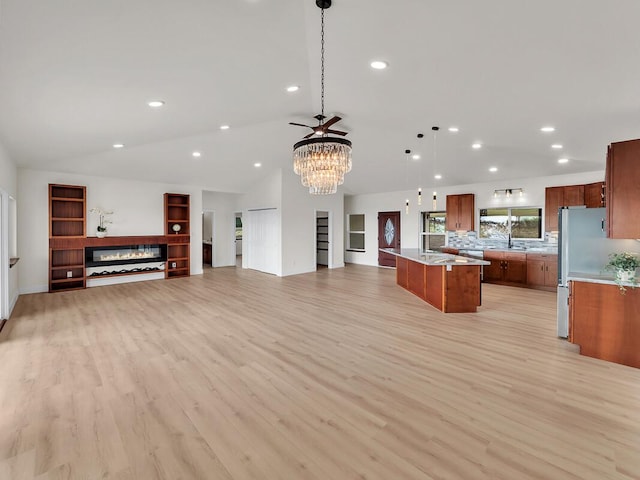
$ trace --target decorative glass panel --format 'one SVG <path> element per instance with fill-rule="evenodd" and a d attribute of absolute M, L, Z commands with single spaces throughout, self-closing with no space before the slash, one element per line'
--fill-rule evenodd
<path fill-rule="evenodd" d="M 387 219 L 384 230 L 384 237 L 387 244 L 387 245 L 391 245 L 393 243 L 395 236 L 395 229 L 393 224 L 391 221 L 391 219 Z"/>

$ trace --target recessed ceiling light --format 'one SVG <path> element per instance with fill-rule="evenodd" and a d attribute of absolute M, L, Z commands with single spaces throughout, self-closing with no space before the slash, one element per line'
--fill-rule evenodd
<path fill-rule="evenodd" d="M 259 168 L 257 167 L 261 167 L 262 164 L 258 162 L 256 162 L 255 164 L 254 162 L 254 167 Z"/>
<path fill-rule="evenodd" d="M 370 65 L 372 68 L 380 70 L 385 69 L 388 67 L 388 63 L 384 61 L 377 60 L 371 62 Z"/>
<path fill-rule="evenodd" d="M 154 108 L 162 107 L 165 103 L 164 101 L 158 100 L 148 101 L 148 106 Z"/>
<path fill-rule="evenodd" d="M 286 88 L 287 92 L 291 92 L 290 93 L 298 91 L 300 87 L 296 85 L 291 85 Z"/>
<path fill-rule="evenodd" d="M 223 130 L 227 130 L 231 127 L 228 125 L 223 125 L 219 127 L 221 128 L 219 129 Z"/>
<path fill-rule="evenodd" d="M 448 128 L 449 132 L 455 133 L 459 132 L 459 128 L 454 126 Z"/>
<path fill-rule="evenodd" d="M 201 157 L 201 152 L 197 151 L 193 151 L 195 152 L 192 152 L 192 156 L 196 158 L 197 158 Z"/>
<path fill-rule="evenodd" d="M 562 149 L 563 147 L 563 145 L 559 144 L 555 144 L 551 145 L 551 148 L 554 149 Z"/>
<path fill-rule="evenodd" d="M 496 167 L 490 167 L 489 170 L 490 172 L 494 173 L 498 171 L 498 168 Z"/>
<path fill-rule="evenodd" d="M 418 160 L 422 157 L 418 154 L 414 154 L 412 157 L 413 160 Z"/>
<path fill-rule="evenodd" d="M 442 175 L 438 174 L 434 175 L 434 177 L 437 181 L 438 180 L 442 179 Z"/>
<path fill-rule="evenodd" d="M 560 158 L 559 160 L 558 158 L 558 163 L 563 164 L 570 162 L 568 158 Z"/>
<path fill-rule="evenodd" d="M 545 126 L 541 128 L 540 131 L 546 133 L 554 132 L 555 131 L 555 127 L 551 126 Z"/>
<path fill-rule="evenodd" d="M 478 149 L 482 148 L 482 144 L 480 143 L 475 143 L 471 145 L 473 149 Z"/>
<path fill-rule="evenodd" d="M 123 148 L 124 146 L 124 144 L 120 143 L 115 143 L 114 145 L 113 143 L 113 148 L 118 149 Z"/>

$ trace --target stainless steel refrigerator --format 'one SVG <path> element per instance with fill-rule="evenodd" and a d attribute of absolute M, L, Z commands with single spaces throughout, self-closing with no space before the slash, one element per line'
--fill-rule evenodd
<path fill-rule="evenodd" d="M 607 274 L 603 270 L 608 261 L 608 255 L 613 252 L 632 251 L 638 251 L 640 243 L 635 240 L 616 240 L 606 238 L 606 208 L 564 207 L 559 210 L 558 264 L 557 331 L 558 336 L 564 338 L 568 337 L 568 324 L 569 314 L 568 309 L 569 287 L 567 277 L 571 274 L 578 277 L 582 274 L 587 275 L 600 275 Z"/>

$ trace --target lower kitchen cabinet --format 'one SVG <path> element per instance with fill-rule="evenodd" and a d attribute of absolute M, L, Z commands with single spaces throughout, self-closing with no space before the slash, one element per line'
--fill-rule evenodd
<path fill-rule="evenodd" d="M 527 286 L 534 288 L 538 288 L 551 291 L 555 291 L 558 283 L 558 262 L 557 255 L 549 254 L 528 254 L 526 255 L 527 263 L 526 275 L 527 277 Z"/>
<path fill-rule="evenodd" d="M 526 286 L 527 282 L 527 262 L 525 253 L 486 251 L 484 253 L 484 260 L 491 262 L 490 266 L 484 266 L 483 275 L 484 282 L 489 283 L 497 283 L 518 286 Z"/>
<path fill-rule="evenodd" d="M 576 281 L 571 281 L 570 285 L 569 308 L 569 341 L 580 346 L 580 354 L 630 366 L 640 368 L 640 288 L 628 288 L 624 295 L 616 284 L 604 284 Z"/>

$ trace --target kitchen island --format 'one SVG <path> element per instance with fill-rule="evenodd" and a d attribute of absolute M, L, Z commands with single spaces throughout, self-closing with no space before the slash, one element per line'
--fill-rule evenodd
<path fill-rule="evenodd" d="M 481 267 L 490 263 L 482 260 L 441 253 L 422 252 L 418 249 L 380 249 L 386 252 L 396 256 L 396 283 L 419 297 L 434 307 L 446 313 L 469 313 L 477 311 L 477 307 L 481 305 Z"/>

